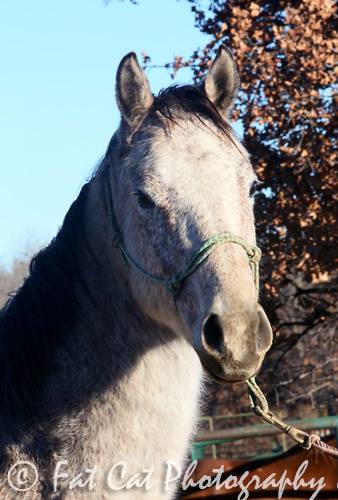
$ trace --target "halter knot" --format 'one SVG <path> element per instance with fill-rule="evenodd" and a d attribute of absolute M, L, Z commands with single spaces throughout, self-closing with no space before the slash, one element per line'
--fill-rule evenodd
<path fill-rule="evenodd" d="M 259 248 L 255 246 L 250 246 L 252 247 L 247 247 L 247 254 L 250 261 L 250 262 L 254 264 L 259 262 L 261 258 L 261 251 Z"/>

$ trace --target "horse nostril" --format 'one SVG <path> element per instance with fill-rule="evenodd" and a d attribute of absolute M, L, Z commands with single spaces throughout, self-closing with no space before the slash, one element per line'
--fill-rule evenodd
<path fill-rule="evenodd" d="M 218 318 L 217 314 L 211 314 L 205 322 L 203 328 L 203 335 L 205 342 L 212 350 L 216 351 L 222 355 L 224 348 L 224 344 L 223 331 Z"/>

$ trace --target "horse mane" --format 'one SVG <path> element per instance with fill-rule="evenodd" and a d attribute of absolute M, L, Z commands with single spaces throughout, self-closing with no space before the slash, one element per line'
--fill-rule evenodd
<path fill-rule="evenodd" d="M 79 274 L 77 254 L 79 240 L 83 240 L 82 227 L 83 207 L 85 202 L 88 183 L 82 189 L 77 199 L 71 206 L 57 235 L 47 247 L 39 252 L 30 262 L 29 275 L 18 290 L 7 302 L 0 313 L 0 415 L 18 416 L 24 412 L 34 413 L 37 387 L 50 365 L 49 361 L 56 345 L 65 333 L 67 327 L 74 319 L 74 291 L 75 275 Z"/>

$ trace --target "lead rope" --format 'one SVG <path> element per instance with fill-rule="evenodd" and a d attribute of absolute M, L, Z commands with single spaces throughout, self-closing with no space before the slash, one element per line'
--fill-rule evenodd
<path fill-rule="evenodd" d="M 255 414 L 269 424 L 280 429 L 283 432 L 291 437 L 296 442 L 302 446 L 305 450 L 309 450 L 314 447 L 331 456 L 338 458 L 338 449 L 323 442 L 318 434 L 309 434 L 298 428 L 279 419 L 269 408 L 268 402 L 264 394 L 257 383 L 255 377 L 252 377 L 246 381 L 249 398 L 251 408 Z M 255 281 L 257 296 L 259 295 L 259 276 L 258 263 L 257 263 L 255 275 Z"/>
<path fill-rule="evenodd" d="M 309 434 L 292 425 L 285 422 L 278 418 L 273 412 L 269 410 L 269 406 L 265 396 L 257 384 L 255 378 L 253 377 L 246 381 L 249 397 L 251 407 L 254 413 L 268 423 L 278 428 L 291 437 L 296 442 L 302 446 L 305 450 L 309 450 L 314 447 L 334 457 L 338 458 L 338 449 L 323 442 L 319 436 L 315 434 Z"/>

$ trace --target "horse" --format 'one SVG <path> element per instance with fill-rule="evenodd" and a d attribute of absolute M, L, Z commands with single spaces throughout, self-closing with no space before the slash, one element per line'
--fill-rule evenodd
<path fill-rule="evenodd" d="M 252 264 L 257 253 L 253 209 L 253 191 L 256 179 L 248 154 L 232 129 L 228 118 L 239 88 L 238 72 L 230 50 L 221 47 L 202 82 L 195 85 L 173 85 L 153 96 L 147 78 L 134 53 L 127 54 L 120 62 L 116 78 L 116 97 L 121 116 L 119 128 L 112 137 L 104 157 L 71 206 L 55 238 L 32 259 L 28 277 L 0 312 L 0 499 L 102 499 L 167 500 L 175 497 L 178 481 L 164 481 L 165 466 L 169 463 L 184 467 L 203 398 L 206 374 L 223 383 L 241 382 L 256 374 L 272 341 L 271 327 L 258 298 Z"/>

